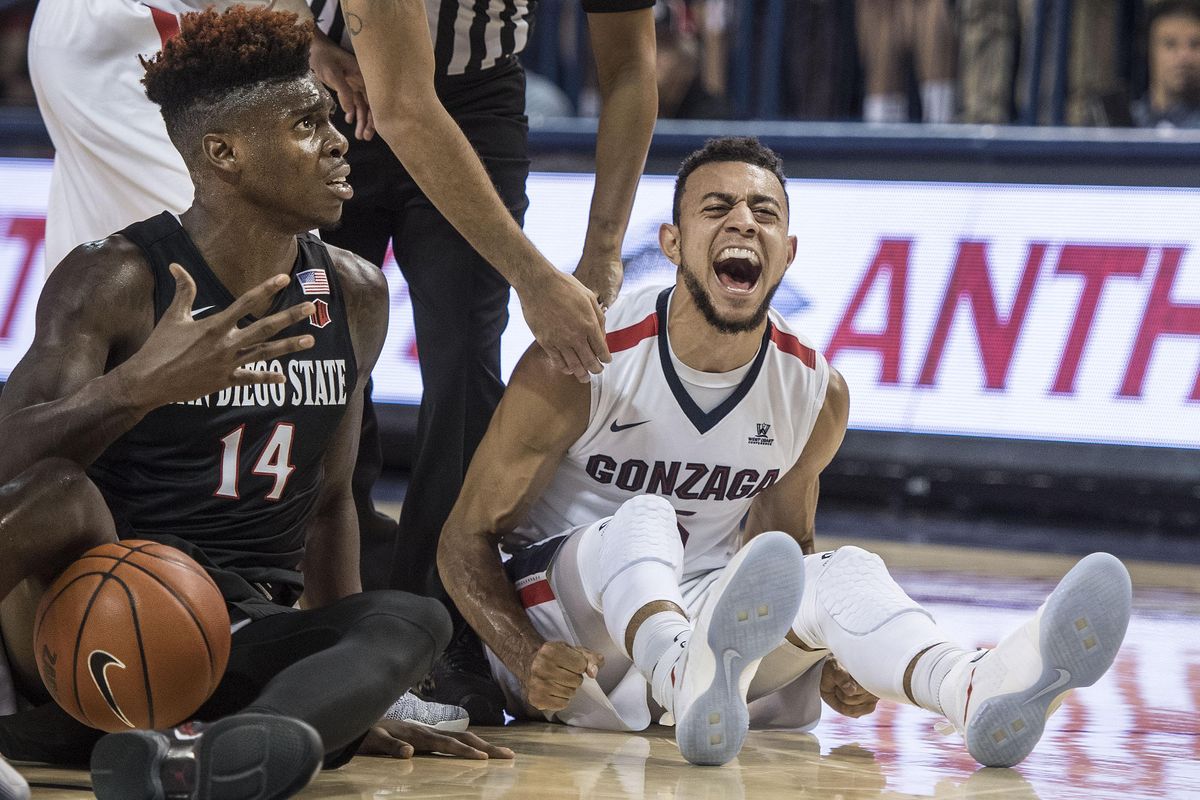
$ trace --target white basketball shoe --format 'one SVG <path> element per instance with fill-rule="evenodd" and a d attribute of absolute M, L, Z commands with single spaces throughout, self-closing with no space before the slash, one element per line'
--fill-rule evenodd
<path fill-rule="evenodd" d="M 783 643 L 799 609 L 804 577 L 803 557 L 800 547 L 788 534 L 770 531 L 755 537 L 736 554 L 713 587 L 699 614 L 691 636 L 675 666 L 671 710 L 676 722 L 676 740 L 685 759 L 694 764 L 721 765 L 738 755 L 749 727 L 746 692 L 762 658 Z"/>
<path fill-rule="evenodd" d="M 1046 718 L 1058 708 L 1060 698 L 1071 689 L 1092 685 L 1109 669 L 1123 641 L 1131 611 L 1131 582 L 1124 564 L 1108 553 L 1094 553 L 1081 560 L 1067 573 L 1034 616 L 993 648 L 965 658 L 953 667 L 939 688 L 939 701 L 949 722 L 962 734 L 971 755 L 984 766 L 1009 767 L 1023 760 L 1041 738 Z"/>
<path fill-rule="evenodd" d="M 30 788 L 23 777 L 0 756 L 0 800 L 30 800 Z"/>

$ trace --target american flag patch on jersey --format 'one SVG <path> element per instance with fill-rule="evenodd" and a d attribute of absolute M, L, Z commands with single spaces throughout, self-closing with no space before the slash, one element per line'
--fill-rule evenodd
<path fill-rule="evenodd" d="M 314 269 L 298 273 L 297 278 L 305 295 L 326 294 L 330 292 L 327 276 L 324 269 Z"/>

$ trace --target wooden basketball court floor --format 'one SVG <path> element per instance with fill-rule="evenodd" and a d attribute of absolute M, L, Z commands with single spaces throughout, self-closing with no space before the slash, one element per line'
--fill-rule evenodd
<path fill-rule="evenodd" d="M 1127 561 L 1134 581 L 1134 614 L 1123 649 L 1111 671 L 1095 686 L 1073 693 L 1048 724 L 1047 733 L 1031 757 L 1014 769 L 982 769 L 968 756 L 957 737 L 944 737 L 933 730 L 934 716 L 922 710 L 882 702 L 874 715 L 855 721 L 828 711 L 813 733 L 751 732 L 739 758 L 722 768 L 699 768 L 682 762 L 668 728 L 655 728 L 640 734 L 595 732 L 545 724 L 520 724 L 498 729 L 477 729 L 480 734 L 517 752 L 516 761 L 471 762 L 428 755 L 405 761 L 359 757 L 344 769 L 322 774 L 300 797 L 375 800 L 410 798 L 477 798 L 481 800 L 561 798 L 744 799 L 763 798 L 862 800 L 869 798 L 914 798 L 1010 800 L 1200 798 L 1200 566 Z M 1075 557 L 871 541 L 858 543 L 882 554 L 901 584 L 965 645 L 989 645 L 1030 615 Z M 35 799 L 90 797 L 85 772 L 21 765 L 20 769 L 34 784 Z M 822 536 L 822 548 L 850 542 Z"/>

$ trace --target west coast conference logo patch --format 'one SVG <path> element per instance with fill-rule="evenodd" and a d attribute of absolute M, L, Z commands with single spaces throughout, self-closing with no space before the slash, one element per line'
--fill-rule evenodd
<path fill-rule="evenodd" d="M 748 443 L 756 445 L 772 446 L 775 439 L 768 436 L 771 426 L 769 423 L 756 423 L 756 434 L 752 436 L 748 437 Z"/>
<path fill-rule="evenodd" d="M 329 306 L 327 302 L 319 298 L 311 301 L 315 309 L 313 314 L 309 318 L 311 325 L 320 328 L 326 327 L 331 321 L 331 317 L 329 311 Z"/>

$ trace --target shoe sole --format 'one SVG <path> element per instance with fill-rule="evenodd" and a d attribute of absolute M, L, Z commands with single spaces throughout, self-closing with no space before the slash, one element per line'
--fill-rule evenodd
<path fill-rule="evenodd" d="M 290 718 L 259 714 L 239 714 L 220 720 L 205 728 L 196 749 L 193 800 L 279 800 L 293 796 L 309 784 L 319 771 L 323 758 L 323 747 L 317 732 L 304 722 Z M 162 765 L 168 754 L 167 737 L 150 731 L 130 731 L 107 735 L 96 744 L 91 759 L 92 788 L 98 800 L 166 800 L 161 778 Z"/>
<path fill-rule="evenodd" d="M 423 722 L 419 720 L 410 719 L 402 720 L 406 722 L 419 725 L 425 728 L 444 733 L 449 732 L 464 732 L 468 730 L 470 723 L 470 717 L 457 720 L 445 721 L 432 724 Z"/>
<path fill-rule="evenodd" d="M 698 694 L 685 713 L 676 722 L 676 741 L 685 760 L 698 765 L 721 765 L 733 759 L 741 749 L 748 729 L 749 715 L 741 684 L 742 675 L 767 654 L 782 644 L 799 608 L 804 579 L 803 556 L 794 540 L 782 533 L 767 533 L 753 539 L 743 560 L 729 567 L 735 571 L 717 599 L 705 637 L 715 668 L 713 678 L 707 689 Z"/>
<path fill-rule="evenodd" d="M 1084 558 L 1066 575 L 1048 598 L 1039 625 L 1040 649 L 1044 666 L 1040 678 L 1026 690 L 990 698 L 980 705 L 967 730 L 965 738 L 969 752 L 980 764 L 991 767 L 1010 767 L 1023 760 L 1041 738 L 1047 717 L 1055 700 L 1068 690 L 1093 685 L 1110 667 L 1123 641 L 1131 612 L 1131 582 L 1127 571 L 1118 559 L 1106 553 L 1095 553 Z"/>

